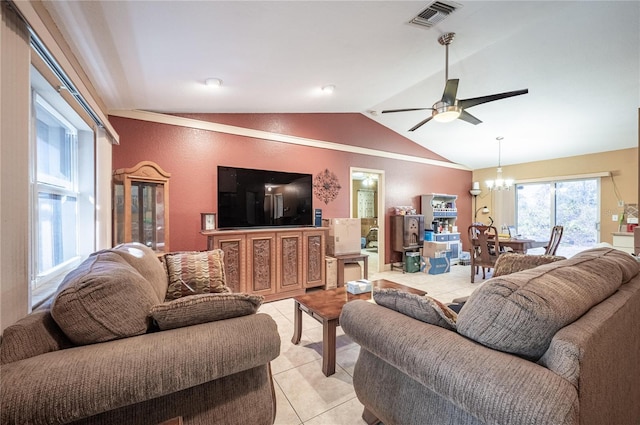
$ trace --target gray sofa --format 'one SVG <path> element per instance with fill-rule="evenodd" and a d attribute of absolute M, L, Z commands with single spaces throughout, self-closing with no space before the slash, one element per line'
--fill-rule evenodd
<path fill-rule="evenodd" d="M 269 362 L 279 355 L 280 340 L 275 323 L 269 315 L 256 313 L 262 297 L 228 293 L 225 287 L 221 252 L 176 254 L 162 263 L 153 251 L 139 244 L 128 244 L 94 254 L 66 277 L 52 301 L 5 330 L 0 347 L 0 399 L 2 424 L 156 424 L 181 416 L 184 424 L 273 424 L 275 417 L 275 397 Z M 180 285 L 189 273 L 191 277 L 186 297 L 180 294 Z M 189 295 L 192 290 L 203 293 Z M 173 297 L 165 298 L 173 290 Z"/>
<path fill-rule="evenodd" d="M 403 424 L 592 424 L 638 425 L 640 421 L 640 269 L 637 259 L 624 252 L 605 247 L 581 252 L 574 257 L 488 280 L 474 291 L 460 311 L 453 330 L 420 321 L 393 309 L 362 301 L 352 301 L 344 307 L 340 320 L 344 332 L 362 347 L 352 376 L 356 394 L 365 407 L 363 417 L 368 423 Z"/>

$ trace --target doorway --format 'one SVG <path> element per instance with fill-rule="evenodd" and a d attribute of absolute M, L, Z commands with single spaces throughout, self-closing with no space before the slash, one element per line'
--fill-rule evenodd
<path fill-rule="evenodd" d="M 385 261 L 385 236 L 384 171 L 374 169 L 350 167 L 350 218 L 361 218 L 362 253 L 368 254 L 369 274 L 384 271 Z"/>

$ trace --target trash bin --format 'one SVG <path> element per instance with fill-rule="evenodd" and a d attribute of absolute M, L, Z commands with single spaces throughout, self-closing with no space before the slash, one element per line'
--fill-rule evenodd
<path fill-rule="evenodd" d="M 404 256 L 406 257 L 405 262 L 405 271 L 408 273 L 415 273 L 420 271 L 420 252 L 409 252 Z"/>
<path fill-rule="evenodd" d="M 470 257 L 470 253 L 465 251 L 461 251 L 463 252 L 460 252 L 459 261 L 460 265 L 470 265 L 471 260 Z"/>

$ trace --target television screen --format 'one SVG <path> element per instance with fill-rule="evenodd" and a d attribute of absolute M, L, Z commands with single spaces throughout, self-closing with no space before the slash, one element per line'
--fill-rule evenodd
<path fill-rule="evenodd" d="M 308 174 L 218 166 L 218 227 L 222 229 L 229 229 L 254 227 L 289 226 L 313 226 L 312 187 L 312 176 Z"/>

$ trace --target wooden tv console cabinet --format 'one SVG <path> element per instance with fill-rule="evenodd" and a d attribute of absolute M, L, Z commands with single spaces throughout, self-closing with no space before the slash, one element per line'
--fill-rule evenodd
<path fill-rule="evenodd" d="M 207 250 L 222 249 L 224 253 L 224 262 L 227 285 L 235 292 L 251 293 L 264 296 L 266 301 L 282 299 L 304 294 L 307 288 L 323 286 L 325 282 L 325 240 L 327 228 L 321 227 L 293 228 L 201 231 L 201 234 L 207 236 Z"/>

